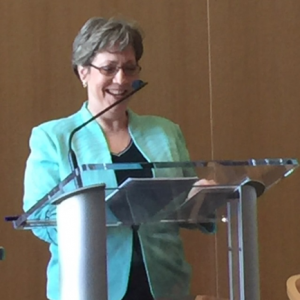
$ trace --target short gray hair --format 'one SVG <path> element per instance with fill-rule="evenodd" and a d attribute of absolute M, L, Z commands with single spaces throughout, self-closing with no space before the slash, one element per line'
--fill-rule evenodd
<path fill-rule="evenodd" d="M 97 17 L 95 17 L 88 20 L 83 26 L 77 35 L 73 43 L 72 62 L 73 70 L 78 77 L 78 73 L 77 66 L 88 66 L 92 61 L 96 54 L 102 51 L 111 51 L 117 49 L 117 51 L 123 51 L 128 46 L 132 46 L 135 52 L 136 61 L 139 61 L 143 53 L 143 38 L 142 33 L 138 26 L 135 23 L 121 19 L 112 18 L 108 19 Z"/>

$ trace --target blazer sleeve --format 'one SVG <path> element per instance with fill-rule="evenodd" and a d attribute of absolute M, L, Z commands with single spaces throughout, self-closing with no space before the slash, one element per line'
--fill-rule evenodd
<path fill-rule="evenodd" d="M 177 132 L 177 144 L 178 150 L 180 153 L 180 161 L 190 161 L 190 157 L 183 134 L 179 126 L 178 125 Z M 211 233 L 215 233 L 216 231 L 216 225 L 213 223 L 200 223 L 195 225 L 193 224 L 183 224 L 182 227 L 189 229 L 199 229 L 204 233 L 210 234 Z M 184 172 L 184 176 L 189 177 L 197 176 L 197 175 L 196 171 L 192 168 L 187 168 L 182 172 Z"/>
<path fill-rule="evenodd" d="M 29 209 L 41 199 L 60 182 L 58 156 L 58 152 L 54 142 L 46 131 L 39 127 L 35 127 L 32 131 L 29 142 L 30 146 L 30 154 L 26 164 L 24 180 L 24 187 L 23 208 L 25 212 Z M 53 227 L 43 227 L 39 228 L 33 228 L 32 230 L 35 235 L 46 242 L 57 244 L 57 230 Z M 54 205 L 48 205 L 37 211 L 31 218 L 36 219 L 50 219 L 54 218 L 56 214 L 56 210 Z"/>
<path fill-rule="evenodd" d="M 187 148 L 185 139 L 181 130 L 179 126 L 177 124 L 177 148 L 180 154 L 180 161 L 184 162 L 188 161 L 186 162 L 190 161 L 190 157 L 189 152 Z M 183 171 L 185 177 L 193 177 L 197 176 L 197 174 L 193 167 L 192 169 L 191 167 L 189 168 L 185 168 Z"/>

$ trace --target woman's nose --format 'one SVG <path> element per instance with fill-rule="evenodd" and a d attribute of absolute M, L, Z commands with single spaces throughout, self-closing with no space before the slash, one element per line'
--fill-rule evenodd
<path fill-rule="evenodd" d="M 126 83 L 127 77 L 124 72 L 122 68 L 119 68 L 116 74 L 114 75 L 113 80 L 114 83 L 123 84 L 125 81 Z"/>

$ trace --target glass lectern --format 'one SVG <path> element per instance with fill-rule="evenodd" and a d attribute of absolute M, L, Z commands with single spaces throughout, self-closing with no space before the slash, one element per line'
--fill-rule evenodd
<path fill-rule="evenodd" d="M 24 214 L 11 219 L 16 229 L 33 229 L 40 226 L 47 230 L 56 229 L 60 254 L 61 276 L 61 300 L 107 300 L 110 295 L 107 272 L 107 254 L 108 237 L 118 228 L 118 233 L 135 227 L 139 235 L 142 247 L 150 284 L 161 284 L 162 288 L 153 288 L 154 299 L 194 299 L 199 295 L 208 294 L 218 299 L 245 300 L 260 300 L 256 208 L 257 198 L 276 183 L 291 174 L 299 165 L 296 159 L 268 159 L 256 160 L 252 159 L 245 161 L 222 161 L 164 162 L 124 164 L 88 164 L 82 166 L 63 180 Z M 128 169 L 151 170 L 154 178 L 129 178 L 119 186 L 107 186 L 105 178 L 113 177 L 115 171 Z M 151 247 L 151 242 L 157 248 L 156 252 L 151 251 L 154 262 L 153 253 L 158 253 L 160 261 L 163 256 L 168 262 L 160 264 L 161 268 L 154 267 L 150 262 L 146 247 Z M 182 252 L 192 271 L 185 278 L 176 276 L 181 267 L 173 266 L 181 259 Z M 80 176 L 84 186 L 76 189 L 75 181 Z M 163 249 L 158 249 L 162 236 L 164 240 Z M 179 241 L 183 251 L 178 254 L 178 243 L 173 240 Z"/>

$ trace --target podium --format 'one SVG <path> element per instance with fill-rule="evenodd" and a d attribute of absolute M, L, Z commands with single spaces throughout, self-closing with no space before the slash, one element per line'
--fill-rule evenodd
<path fill-rule="evenodd" d="M 237 161 L 211 161 L 165 162 L 121 164 L 87 164 L 81 166 L 79 172 L 73 172 L 62 181 L 25 213 L 16 217 L 7 217 L 12 221 L 16 229 L 33 229 L 37 227 L 57 227 L 61 274 L 61 300 L 88 300 L 109 299 L 110 293 L 108 279 L 107 236 L 117 228 L 126 230 L 135 228 L 139 234 L 143 245 L 143 236 L 151 237 L 162 260 L 163 253 L 166 259 L 172 258 L 164 268 L 155 268 L 150 264 L 147 268 L 150 282 L 162 283 L 159 288 L 152 287 L 155 299 L 194 299 L 201 294 L 210 294 L 215 299 L 260 300 L 257 218 L 256 210 L 257 200 L 265 191 L 292 173 L 298 166 L 297 159 L 287 159 L 269 159 Z M 114 172 L 122 170 L 150 170 L 154 178 L 129 178 L 119 186 L 108 185 L 106 181 L 114 176 Z M 182 269 L 175 263 L 185 258 L 191 265 L 191 274 L 176 280 Z M 159 243 L 155 245 L 155 237 L 162 238 L 162 230 L 165 246 L 170 239 L 170 247 L 159 249 Z M 208 253 L 208 259 L 204 259 L 206 269 L 192 265 Z M 75 181 L 79 175 L 82 180 L 84 187 L 76 188 Z M 198 237 L 210 242 L 198 248 L 197 241 Z M 147 266 L 147 247 L 151 247 L 151 243 L 147 244 L 145 239 L 144 259 Z M 40 219 L 40 210 L 49 211 L 46 218 Z M 182 245 L 183 251 L 178 250 L 179 241 Z M 210 180 L 205 183 L 199 179 Z M 194 237 L 189 238 L 190 231 Z"/>

